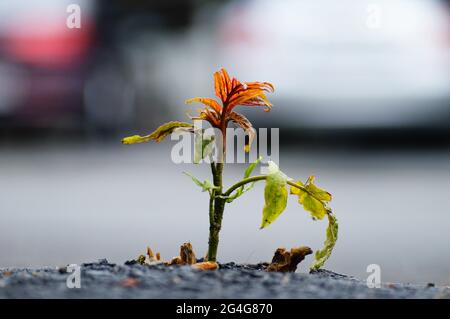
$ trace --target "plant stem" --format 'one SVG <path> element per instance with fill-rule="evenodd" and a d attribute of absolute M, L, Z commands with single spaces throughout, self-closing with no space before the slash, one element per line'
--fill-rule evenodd
<path fill-rule="evenodd" d="M 214 199 L 216 195 L 215 192 L 215 190 L 212 190 L 210 194 L 209 209 L 209 217 L 210 225 L 214 223 Z M 216 175 L 216 169 L 215 164 L 212 160 L 211 163 L 211 169 L 213 177 Z M 215 183 L 215 180 L 212 182 Z"/>
<path fill-rule="evenodd" d="M 253 176 L 242 180 L 236 183 L 230 187 L 227 191 L 223 193 L 223 197 L 227 197 L 231 195 L 233 191 L 249 183 L 250 183 L 266 179 L 267 175 L 256 175 L 258 176 Z M 287 184 L 300 189 L 308 193 L 310 192 L 302 186 L 296 183 L 291 181 L 287 181 Z"/>
<path fill-rule="evenodd" d="M 224 111 L 221 116 L 221 123 L 220 127 L 222 134 L 222 150 L 217 164 L 212 163 L 211 168 L 213 176 L 213 182 L 216 187 L 215 191 L 211 193 L 210 204 L 210 225 L 207 257 L 208 261 L 216 261 L 218 245 L 219 243 L 219 237 L 226 200 L 222 198 L 223 182 L 223 172 L 226 153 L 226 131 L 227 125 L 226 114 Z"/>
<path fill-rule="evenodd" d="M 234 191 L 240 187 L 252 182 L 260 181 L 261 180 L 265 180 L 267 176 L 265 175 L 256 175 L 258 176 L 253 176 L 242 180 L 236 183 L 229 188 L 223 195 L 225 197 L 230 196 L 232 193 Z"/>
<path fill-rule="evenodd" d="M 306 188 L 301 185 L 298 184 L 294 182 L 288 180 L 287 183 L 288 184 L 294 187 L 299 188 L 299 189 L 308 193 L 310 193 Z"/>
<path fill-rule="evenodd" d="M 214 206 L 215 190 L 212 190 L 211 195 L 210 193 L 209 208 L 209 219 L 210 225 L 214 223 Z"/>
<path fill-rule="evenodd" d="M 211 166 L 213 177 L 214 186 L 219 187 L 212 192 L 210 199 L 210 224 L 209 233 L 208 250 L 207 257 L 208 261 L 216 261 L 217 252 L 219 241 L 219 233 L 220 233 L 223 214 L 225 204 L 225 200 L 221 198 L 223 185 L 222 181 L 223 167 L 223 163 L 218 163 L 216 164 L 212 163 Z"/>

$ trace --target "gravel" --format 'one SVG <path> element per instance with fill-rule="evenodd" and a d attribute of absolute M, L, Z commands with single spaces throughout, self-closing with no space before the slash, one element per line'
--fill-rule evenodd
<path fill-rule="evenodd" d="M 352 277 L 323 270 L 310 274 L 294 273 L 268 273 L 263 270 L 266 264 L 238 264 L 232 263 L 220 264 L 220 269 L 215 271 L 200 271 L 187 266 L 182 266 L 144 265 L 129 263 L 122 265 L 112 264 L 103 259 L 98 262 L 82 264 L 81 269 L 81 288 L 67 288 L 66 281 L 69 275 L 65 267 L 21 268 L 0 268 L 0 298 L 234 298 L 395 298 L 450 298 L 450 289 L 446 287 L 439 287 L 432 284 L 420 285 L 383 283 L 380 288 L 368 288 L 364 282 Z"/>

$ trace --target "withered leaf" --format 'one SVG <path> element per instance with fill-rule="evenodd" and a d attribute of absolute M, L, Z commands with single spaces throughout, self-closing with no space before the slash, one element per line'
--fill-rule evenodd
<path fill-rule="evenodd" d="M 320 250 L 316 251 L 315 256 L 315 261 L 310 267 L 311 270 L 316 270 L 322 267 L 326 261 L 330 256 L 335 245 L 338 237 L 338 223 L 336 218 L 329 209 L 327 212 L 328 221 L 329 223 L 326 232 L 326 239 L 324 243 L 324 247 Z"/>
<path fill-rule="evenodd" d="M 203 270 L 214 270 L 218 269 L 218 265 L 216 262 L 204 261 L 206 262 L 201 262 L 193 264 L 192 267 L 196 269 Z"/>
<path fill-rule="evenodd" d="M 266 270 L 270 272 L 296 272 L 297 266 L 307 255 L 312 254 L 312 250 L 309 247 L 303 246 L 300 247 L 295 247 L 288 251 L 284 248 L 279 248 L 276 250 L 271 263 Z"/>
<path fill-rule="evenodd" d="M 172 121 L 162 125 L 150 134 L 145 136 L 135 135 L 123 138 L 122 141 L 123 144 L 131 144 L 142 143 L 154 140 L 157 142 L 159 142 L 172 133 L 177 129 L 183 129 L 192 130 L 194 126 L 190 123 L 176 121 Z"/>

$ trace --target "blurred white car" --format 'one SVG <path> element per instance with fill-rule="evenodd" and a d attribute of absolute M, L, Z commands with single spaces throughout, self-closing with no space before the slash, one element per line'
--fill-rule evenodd
<path fill-rule="evenodd" d="M 211 73 L 223 65 L 231 74 L 243 81 L 270 81 L 275 85 L 276 93 L 269 97 L 275 106 L 270 114 L 247 109 L 258 126 L 280 126 L 296 128 L 361 128 L 450 126 L 450 27 L 448 11 L 442 2 L 431 0 L 298 0 L 273 1 L 268 0 L 234 1 L 216 11 L 210 8 L 199 14 L 190 33 L 177 38 L 172 45 L 167 45 L 161 52 L 159 67 L 154 75 L 158 78 L 159 89 L 169 100 L 174 113 L 183 114 L 182 100 L 192 96 L 209 96 L 213 94 Z"/>

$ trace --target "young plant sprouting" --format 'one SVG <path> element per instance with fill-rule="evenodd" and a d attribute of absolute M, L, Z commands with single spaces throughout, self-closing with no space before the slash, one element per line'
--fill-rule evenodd
<path fill-rule="evenodd" d="M 196 128 L 193 124 L 175 121 L 164 124 L 148 135 L 144 136 L 134 135 L 123 139 L 122 144 L 130 144 L 146 142 L 153 140 L 158 142 L 176 131 L 186 131 L 195 134 L 195 155 L 194 162 L 198 163 L 201 159 L 208 158 L 210 163 L 213 181 L 201 181 L 187 173 L 198 186 L 209 193 L 209 220 L 210 224 L 208 248 L 206 259 L 210 261 L 216 261 L 220 232 L 225 205 L 233 201 L 252 188 L 256 181 L 265 181 L 263 214 L 261 228 L 265 228 L 274 221 L 286 209 L 288 194 L 288 186 L 291 194 L 298 196 L 298 201 L 311 215 L 314 220 L 328 219 L 328 226 L 326 232 L 326 239 L 323 248 L 315 252 L 315 260 L 311 266 L 311 270 L 318 270 L 329 257 L 337 240 L 338 228 L 337 220 L 328 205 L 332 198 L 330 193 L 320 188 L 314 184 L 315 176 L 310 176 L 305 183 L 294 181 L 283 173 L 274 162 L 269 161 L 267 174 L 251 176 L 254 169 L 260 163 L 261 158 L 250 164 L 245 171 L 244 178 L 225 190 L 222 179 L 224 167 L 223 159 L 226 153 L 226 129 L 231 121 L 243 129 L 249 137 L 244 150 L 248 152 L 255 134 L 251 122 L 243 115 L 233 111 L 237 105 L 263 107 L 265 112 L 269 112 L 272 107 L 264 92 L 274 92 L 274 86 L 268 82 L 241 82 L 234 78 L 230 78 L 224 67 L 219 71 L 214 73 L 215 94 L 220 99 L 221 105 L 215 99 L 198 97 L 187 100 L 186 103 L 200 102 L 204 105 L 197 116 L 190 118 L 194 120 L 204 120 L 221 132 L 220 150 L 217 159 L 213 160 L 211 155 L 214 138 L 203 136 L 204 130 Z"/>

